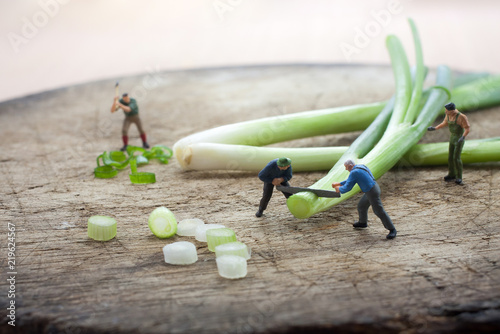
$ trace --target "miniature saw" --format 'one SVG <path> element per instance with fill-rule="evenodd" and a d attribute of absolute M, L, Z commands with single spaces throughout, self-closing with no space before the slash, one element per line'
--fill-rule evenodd
<path fill-rule="evenodd" d="M 341 196 L 341 194 L 335 191 L 326 190 L 318 189 L 314 189 L 305 187 L 301 187 L 281 186 L 281 185 L 276 187 L 277 190 L 288 193 L 295 194 L 301 192 L 311 192 L 315 194 L 319 197 L 327 197 L 332 198 Z"/>

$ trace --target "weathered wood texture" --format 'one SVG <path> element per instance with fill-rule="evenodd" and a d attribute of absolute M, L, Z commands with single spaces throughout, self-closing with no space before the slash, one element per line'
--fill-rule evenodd
<path fill-rule="evenodd" d="M 298 333 L 302 332 L 377 333 L 487 332 L 500 329 L 500 172 L 498 164 L 465 166 L 463 187 L 441 182 L 447 167 L 392 170 L 380 179 L 383 204 L 398 228 L 398 238 L 388 242 L 382 225 L 370 210 L 370 228 L 358 232 L 350 226 L 357 217 L 357 197 L 303 221 L 290 216 L 281 193 L 276 193 L 262 219 L 254 216 L 263 189 L 254 172 L 182 172 L 174 160 L 168 166 L 153 162 L 140 170 L 156 172 L 157 184 L 133 186 L 128 179 L 128 170 L 109 180 L 94 179 L 95 158 L 103 151 L 120 148 L 122 115 L 108 113 L 114 93 L 114 79 L 62 89 L 0 104 L 0 196 L 2 287 L 0 309 L 6 309 L 6 222 L 16 223 L 16 261 L 18 274 L 16 284 L 17 326 L 13 329 L 2 320 L 0 333 Z M 214 126 L 271 115 L 388 99 L 393 89 L 392 69 L 385 67 L 344 67 L 322 65 L 203 70 L 152 75 L 120 79 L 121 88 L 138 97 L 143 122 L 151 144 L 171 145 L 182 136 Z M 183 236 L 161 241 L 149 233 L 147 215 L 159 205 L 169 207 L 179 219 L 199 217 L 209 223 L 220 223 L 235 230 L 239 240 L 252 247 L 252 258 L 248 263 L 248 277 L 229 281 L 218 276 L 214 256 L 204 244 Z M 165 244 L 181 240 L 193 241 L 197 247 L 200 261 L 190 266 L 172 266 L 164 263 L 162 249 Z M 87 218 L 97 214 L 113 216 L 118 220 L 118 237 L 106 243 L 89 240 L 86 233 Z M 499 136 L 500 113 L 498 108 L 468 114 L 472 127 L 470 138 Z M 349 145 L 356 133 L 294 141 L 286 145 Z M 296 173 L 291 184 L 307 187 L 325 173 Z M 426 134 L 424 142 L 447 141 L 447 130 Z M 135 127 L 130 127 L 131 144 L 140 144 Z"/>

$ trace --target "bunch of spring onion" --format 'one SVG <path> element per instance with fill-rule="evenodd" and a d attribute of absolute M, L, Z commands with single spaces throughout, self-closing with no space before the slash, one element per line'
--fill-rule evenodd
<path fill-rule="evenodd" d="M 325 147 L 303 148 L 275 147 L 259 147 L 277 142 L 327 134 L 364 130 L 386 106 L 387 102 L 367 104 L 310 111 L 265 118 L 222 126 L 196 133 L 179 140 L 174 146 L 175 156 L 182 168 L 186 170 L 236 170 L 259 171 L 271 160 L 282 155 L 292 159 L 294 171 L 312 171 L 329 170 L 346 151 L 348 147 Z M 452 99 L 462 112 L 466 112 L 500 105 L 500 76 L 481 74 L 459 76 L 454 82 L 455 88 L 451 91 Z M 462 156 L 464 163 L 496 161 L 500 160 L 500 156 L 493 153 L 500 151 L 500 140 L 469 140 L 465 143 Z M 411 149 L 409 153 L 417 163 L 413 165 L 425 165 L 446 164 L 448 155 L 448 143 L 440 143 L 440 145 L 426 144 Z M 423 102 L 427 99 L 429 89 L 423 93 Z M 432 150 L 432 160 L 427 155 L 419 156 Z M 445 113 L 443 107 L 439 114 Z M 428 149 L 426 145 L 431 145 Z"/>

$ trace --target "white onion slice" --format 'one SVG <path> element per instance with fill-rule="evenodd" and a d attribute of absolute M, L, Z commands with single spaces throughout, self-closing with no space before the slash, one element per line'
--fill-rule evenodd
<path fill-rule="evenodd" d="M 250 259 L 251 255 L 251 249 L 245 244 L 241 242 L 235 241 L 237 242 L 232 242 L 219 245 L 215 247 L 216 258 L 225 255 L 234 255 L 243 257 L 247 260 Z"/>
<path fill-rule="evenodd" d="M 167 263 L 175 265 L 186 265 L 190 264 L 195 263 L 198 259 L 197 253 L 195 245 L 190 242 L 184 241 L 180 241 L 169 244 L 163 247 L 163 251 L 166 264 Z"/>
<path fill-rule="evenodd" d="M 244 278 L 247 274 L 247 262 L 245 258 L 240 256 L 232 255 L 223 255 L 216 258 L 217 267 L 218 269 L 219 275 L 225 278 L 232 279 Z"/>
<path fill-rule="evenodd" d="M 205 225 L 200 225 L 196 228 L 195 232 L 195 236 L 196 240 L 203 242 L 207 242 L 206 232 L 208 229 L 221 228 L 225 228 L 225 226 L 224 225 L 216 224 L 203 224 Z"/>
<path fill-rule="evenodd" d="M 202 219 L 194 218 L 192 219 L 185 219 L 179 222 L 177 229 L 177 235 L 182 236 L 195 236 L 195 233 L 196 229 L 199 225 L 203 225 L 205 224 Z"/>

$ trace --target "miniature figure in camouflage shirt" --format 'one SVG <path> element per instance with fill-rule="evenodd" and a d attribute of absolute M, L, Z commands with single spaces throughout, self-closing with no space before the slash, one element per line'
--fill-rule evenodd
<path fill-rule="evenodd" d="M 441 123 L 435 127 L 432 126 L 428 128 L 428 131 L 432 131 L 440 129 L 448 125 L 451 134 L 450 136 L 449 147 L 448 168 L 449 170 L 448 175 L 444 177 L 444 180 L 448 182 L 455 181 L 456 184 L 462 185 L 462 178 L 463 166 L 461 158 L 461 154 L 465 141 L 466 136 L 469 134 L 470 126 L 467 117 L 456 109 L 455 103 L 449 103 L 445 105 L 445 109 L 446 116 L 442 123 Z"/>
<path fill-rule="evenodd" d="M 139 117 L 139 109 L 136 101 L 134 98 L 130 98 L 127 93 L 122 95 L 122 99 L 118 100 L 117 96 L 115 97 L 111 110 L 112 113 L 121 108 L 125 115 L 125 117 L 122 128 L 122 136 L 123 144 L 124 146 L 120 149 L 124 152 L 127 148 L 128 144 L 128 131 L 131 124 L 134 123 L 137 127 L 139 131 L 141 139 L 143 143 L 143 148 L 149 148 L 146 138 L 146 134 L 142 127 L 141 121 Z"/>

